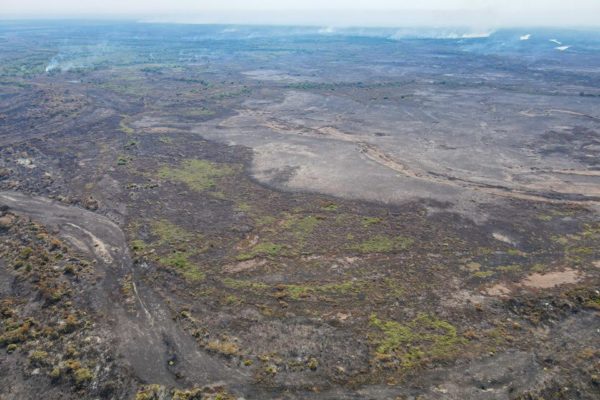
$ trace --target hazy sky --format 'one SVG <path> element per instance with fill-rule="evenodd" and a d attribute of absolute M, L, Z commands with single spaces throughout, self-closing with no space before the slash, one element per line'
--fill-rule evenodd
<path fill-rule="evenodd" d="M 486 27 L 536 25 L 581 26 L 600 26 L 600 0 L 255 0 L 111 0 L 95 1 L 73 0 L 0 0 L 0 18 L 37 17 L 129 17 L 138 19 L 189 22 L 238 23 L 286 23 L 321 25 L 359 25 L 374 26 L 433 25 L 437 26 L 460 25 Z"/>

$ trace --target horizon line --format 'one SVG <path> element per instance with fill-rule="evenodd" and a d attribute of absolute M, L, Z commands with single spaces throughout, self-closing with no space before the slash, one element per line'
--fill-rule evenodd
<path fill-rule="evenodd" d="M 192 25 L 215 26 L 239 26 L 260 27 L 321 28 L 325 27 L 339 29 L 350 29 L 354 28 L 371 29 L 400 29 L 404 28 L 419 29 L 447 29 L 454 28 L 490 31 L 517 29 L 560 29 L 583 30 L 600 30 L 600 25 L 578 24 L 503 24 L 475 27 L 467 23 L 445 24 L 400 24 L 396 25 L 380 24 L 366 24 L 316 23 L 309 22 L 305 23 L 271 22 L 249 21 L 241 22 L 174 20 L 168 19 L 164 20 L 140 17 L 129 15 L 108 14 L 104 15 L 86 15 L 24 16 L 0 16 L 0 23 L 49 22 L 69 21 L 70 22 L 119 23 L 169 25 Z"/>

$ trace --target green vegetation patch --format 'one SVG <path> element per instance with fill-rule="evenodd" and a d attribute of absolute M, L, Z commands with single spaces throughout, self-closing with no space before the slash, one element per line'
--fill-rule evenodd
<path fill-rule="evenodd" d="M 274 217 L 269 215 L 260 215 L 262 216 L 258 216 L 254 217 L 254 222 L 255 222 L 257 226 L 267 226 L 272 224 L 276 222 L 278 220 Z"/>
<path fill-rule="evenodd" d="M 200 399 L 223 400 L 234 400 L 237 398 L 229 394 L 224 388 L 211 386 L 200 388 L 184 389 L 169 389 L 163 386 L 156 384 L 152 384 L 141 387 L 135 395 L 135 400 L 156 400 L 160 399 L 165 400 L 189 400 Z"/>
<path fill-rule="evenodd" d="M 216 113 L 212 110 L 204 108 L 191 108 L 189 109 L 184 109 L 179 111 L 178 114 L 187 117 L 200 117 L 211 116 L 215 114 Z"/>
<path fill-rule="evenodd" d="M 494 273 L 493 271 L 478 271 L 473 273 L 473 276 L 479 278 L 486 278 L 491 276 L 495 274 Z"/>
<path fill-rule="evenodd" d="M 166 220 L 160 220 L 152 223 L 151 227 L 153 234 L 157 236 L 159 245 L 168 246 L 171 252 L 158 258 L 158 262 L 174 269 L 184 277 L 188 282 L 196 282 L 201 281 L 205 278 L 205 274 L 189 259 L 202 251 L 206 248 L 201 247 L 202 235 L 190 232 Z M 131 245 L 142 249 L 141 251 L 147 247 L 146 243 L 139 241 L 134 241 Z M 173 247 L 178 250 L 172 251 Z"/>
<path fill-rule="evenodd" d="M 198 282 L 204 280 L 205 276 L 203 272 L 199 270 L 198 266 L 194 264 L 190 261 L 191 254 L 184 252 L 176 252 L 166 257 L 162 257 L 158 260 L 161 264 L 166 265 L 173 268 L 179 272 L 185 279 L 191 282 Z"/>
<path fill-rule="evenodd" d="M 504 272 L 518 272 L 522 270 L 522 268 L 520 265 L 516 264 L 513 264 L 509 265 L 504 265 L 496 267 L 497 270 Z"/>
<path fill-rule="evenodd" d="M 213 163 L 205 160 L 195 159 L 187 159 L 182 162 L 179 168 L 174 168 L 166 166 L 162 167 L 158 172 L 158 176 L 162 179 L 171 180 L 183 183 L 187 185 L 193 190 L 201 192 L 215 187 L 218 179 L 235 173 L 235 169 L 229 165 Z"/>
<path fill-rule="evenodd" d="M 376 235 L 356 245 L 351 246 L 352 249 L 362 253 L 383 253 L 404 250 L 408 249 L 414 242 L 414 240 L 403 236 L 391 237 L 380 235 Z"/>
<path fill-rule="evenodd" d="M 118 156 L 117 161 L 117 165 L 119 166 L 123 166 L 128 165 L 132 158 L 122 154 Z"/>
<path fill-rule="evenodd" d="M 383 221 L 381 218 L 377 217 L 365 217 L 362 219 L 362 223 L 363 227 L 369 227 L 369 226 L 381 223 Z"/>
<path fill-rule="evenodd" d="M 299 239 L 303 239 L 311 235 L 319 223 L 319 219 L 316 217 L 311 215 L 302 217 L 297 215 L 292 215 L 284 220 L 283 225 L 284 228 L 293 234 Z"/>
<path fill-rule="evenodd" d="M 195 239 L 200 241 L 201 235 L 192 233 L 181 227 L 168 221 L 163 219 L 164 220 L 159 220 L 152 223 L 151 227 L 154 234 L 159 237 L 160 244 L 169 245 L 175 245 L 186 242 L 189 242 Z"/>
<path fill-rule="evenodd" d="M 240 212 L 244 212 L 248 213 L 248 212 L 252 211 L 253 208 L 252 205 L 244 201 L 238 201 L 240 202 L 236 202 L 235 209 L 235 210 Z"/>
<path fill-rule="evenodd" d="M 293 214 L 285 212 L 280 218 L 270 215 L 254 215 L 253 218 L 257 227 L 261 228 L 261 232 L 264 237 L 263 241 L 248 248 L 241 251 L 235 258 L 239 261 L 249 260 L 258 256 L 267 257 L 275 257 L 283 255 L 290 256 L 297 255 L 305 246 L 307 241 L 315 232 L 323 218 L 318 216 Z"/>
<path fill-rule="evenodd" d="M 585 224 L 581 234 L 584 238 L 595 238 L 600 237 L 600 223 L 595 223 L 593 224 Z"/>
<path fill-rule="evenodd" d="M 119 129 L 124 133 L 127 135 L 131 135 L 135 133 L 134 129 L 129 126 L 126 121 L 124 117 L 120 122 L 119 125 Z"/>
<path fill-rule="evenodd" d="M 304 284 L 280 284 L 272 286 L 262 282 L 239 280 L 230 278 L 226 278 L 221 281 L 225 286 L 231 289 L 242 290 L 263 293 L 274 293 L 275 297 L 280 298 L 287 298 L 295 300 L 299 300 L 310 297 L 312 295 L 324 294 L 343 295 L 358 293 L 365 288 L 365 282 L 348 280 L 339 283 L 317 284 L 306 283 Z"/>
<path fill-rule="evenodd" d="M 306 216 L 296 221 L 293 225 L 294 230 L 302 235 L 308 235 L 312 233 L 320 221 L 314 216 Z"/>
<path fill-rule="evenodd" d="M 270 242 L 264 242 L 256 245 L 248 252 L 239 254 L 236 258 L 237 260 L 242 261 L 251 259 L 260 256 L 274 257 L 280 255 L 283 249 L 283 245 Z"/>
<path fill-rule="evenodd" d="M 323 210 L 332 212 L 337 211 L 339 207 L 337 204 L 333 203 L 330 203 L 322 207 Z"/>
<path fill-rule="evenodd" d="M 137 254 L 142 253 L 146 250 L 147 245 L 143 240 L 137 239 L 131 241 L 131 247 L 133 251 Z"/>
<path fill-rule="evenodd" d="M 586 306 L 600 311 L 600 296 L 596 295 L 597 296 L 592 296 L 592 298 L 588 300 L 585 304 Z"/>
<path fill-rule="evenodd" d="M 370 325 L 378 329 L 377 333 L 371 337 L 371 342 L 376 346 L 375 353 L 376 361 L 387 367 L 398 366 L 403 369 L 408 369 L 420 366 L 432 361 L 447 359 L 453 356 L 461 345 L 467 340 L 459 336 L 455 327 L 448 322 L 426 314 L 421 314 L 411 321 L 405 324 L 394 321 L 383 321 L 373 313 L 370 317 Z"/>
<path fill-rule="evenodd" d="M 345 282 L 319 285 L 311 285 L 307 284 L 303 285 L 296 284 L 282 285 L 278 287 L 278 296 L 282 297 L 286 296 L 292 299 L 297 300 L 308 297 L 311 295 L 320 294 L 342 294 L 357 293 L 363 289 L 363 282 L 351 281 L 343 281 Z"/>
<path fill-rule="evenodd" d="M 597 253 L 596 248 L 597 248 L 596 244 L 600 236 L 600 224 L 593 223 L 595 224 L 585 224 L 582 230 L 577 234 L 569 234 L 562 236 L 553 236 L 551 240 L 562 246 L 565 254 L 565 259 L 570 263 L 575 263 L 580 264 L 591 258 Z"/>

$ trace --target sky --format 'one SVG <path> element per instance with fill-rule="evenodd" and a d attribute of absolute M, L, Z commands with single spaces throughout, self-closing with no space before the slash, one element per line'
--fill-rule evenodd
<path fill-rule="evenodd" d="M 205 23 L 288 24 L 307 25 L 352 26 L 458 26 L 501 27 L 522 26 L 600 26 L 600 0 L 254 0 L 110 0 L 94 1 L 72 0 L 0 0 L 0 19 L 29 18 L 125 18 L 148 21 Z"/>

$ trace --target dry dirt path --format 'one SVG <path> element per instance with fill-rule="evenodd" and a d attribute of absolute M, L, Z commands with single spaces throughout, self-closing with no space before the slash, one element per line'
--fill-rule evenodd
<path fill-rule="evenodd" d="M 60 237 L 76 249 L 92 256 L 96 261 L 96 271 L 100 277 L 98 284 L 90 288 L 90 302 L 95 311 L 105 316 L 112 322 L 114 337 L 118 343 L 120 353 L 142 382 L 155 383 L 172 386 L 203 385 L 220 382 L 235 386 L 248 382 L 251 378 L 227 366 L 225 362 L 200 350 L 194 339 L 175 322 L 170 311 L 152 289 L 136 278 L 136 266 L 132 263 L 124 233 L 118 225 L 102 215 L 74 206 L 69 206 L 41 197 L 36 197 L 12 191 L 0 191 L 0 204 L 5 204 L 15 213 L 28 217 L 57 232 Z M 132 275 L 133 290 L 136 297 L 136 306 L 133 312 L 122 303 L 121 279 L 129 274 Z"/>

